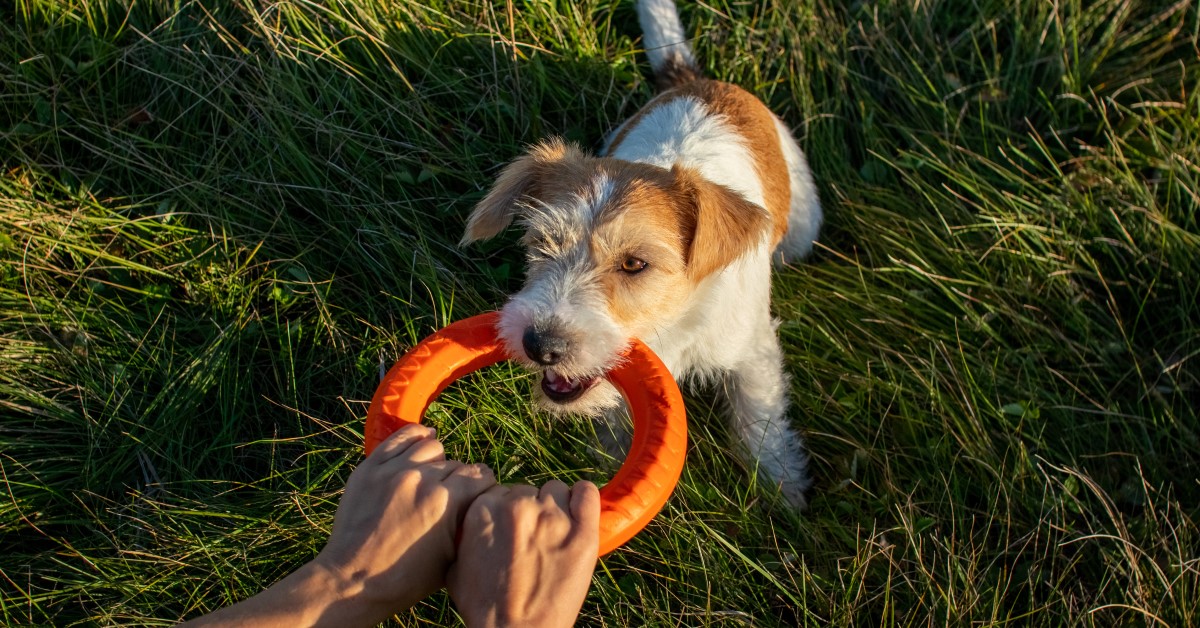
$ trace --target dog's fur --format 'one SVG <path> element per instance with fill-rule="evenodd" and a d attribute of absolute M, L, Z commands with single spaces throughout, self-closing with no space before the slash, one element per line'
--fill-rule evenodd
<path fill-rule="evenodd" d="M 470 216 L 463 243 L 494 237 L 516 219 L 524 226 L 529 268 L 525 285 L 502 310 L 499 331 L 514 357 L 543 373 L 540 396 L 543 406 L 555 412 L 605 416 L 614 423 L 624 418 L 619 393 L 602 378 L 632 336 L 647 342 L 680 381 L 721 381 L 729 396 L 733 424 L 751 464 L 764 472 L 790 502 L 802 508 L 809 483 L 804 446 L 786 418 L 788 383 L 769 305 L 771 262 L 797 259 L 809 253 L 821 223 L 821 209 L 804 157 L 786 126 L 757 99 L 736 86 L 703 78 L 686 41 L 672 0 L 645 0 L 637 5 L 646 50 L 661 93 L 611 135 L 601 156 L 590 156 L 556 138 L 540 143 L 505 168 L 491 190 Z"/>

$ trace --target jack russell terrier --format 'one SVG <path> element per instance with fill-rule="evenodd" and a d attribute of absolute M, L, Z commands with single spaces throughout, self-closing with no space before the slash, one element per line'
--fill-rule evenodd
<path fill-rule="evenodd" d="M 642 0 L 636 7 L 659 94 L 615 131 L 596 157 L 558 139 L 543 140 L 505 167 L 489 193 L 470 214 L 462 243 L 491 239 L 516 220 L 523 226 L 528 268 L 525 284 L 502 309 L 498 332 L 515 359 L 541 373 L 539 404 L 552 412 L 603 417 L 618 434 L 627 420 L 619 392 L 603 378 L 633 336 L 640 339 L 659 355 L 676 379 L 684 383 L 721 382 L 729 400 L 731 421 L 749 465 L 763 473 L 793 506 L 803 508 L 810 483 L 803 441 L 786 419 L 788 382 L 769 304 L 772 262 L 798 260 L 810 252 L 823 218 L 818 198 L 804 155 L 788 129 L 760 100 L 737 86 L 704 78 L 687 43 L 677 9 L 671 0 Z"/>

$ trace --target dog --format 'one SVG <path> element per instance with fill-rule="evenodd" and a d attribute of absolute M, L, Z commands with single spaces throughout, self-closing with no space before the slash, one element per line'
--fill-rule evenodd
<path fill-rule="evenodd" d="M 804 508 L 809 481 L 806 448 L 786 417 L 788 382 L 769 302 L 772 265 L 801 259 L 811 251 L 823 214 L 806 160 L 788 128 L 759 100 L 737 86 L 705 78 L 687 42 L 675 4 L 670 0 L 642 0 L 636 4 L 644 45 L 657 84 L 657 96 L 611 133 L 595 157 L 559 139 L 544 140 L 507 165 L 468 219 L 462 245 L 494 237 L 516 220 L 522 226 L 528 273 L 524 285 L 502 308 L 497 332 L 514 358 L 542 375 L 537 394 L 541 406 L 555 413 L 598 416 L 616 433 L 627 420 L 619 392 L 603 378 L 634 336 L 647 344 L 682 384 L 719 383 L 728 396 L 731 422 L 747 462 L 766 477 L 794 507 Z"/>

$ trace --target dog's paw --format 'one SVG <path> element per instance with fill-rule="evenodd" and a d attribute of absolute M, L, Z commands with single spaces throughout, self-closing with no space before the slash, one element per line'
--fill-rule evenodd
<path fill-rule="evenodd" d="M 808 503 L 808 493 L 812 483 L 808 470 L 808 457 L 799 435 L 789 429 L 784 434 L 789 438 L 781 438 L 773 441 L 774 447 L 765 447 L 751 455 L 747 457 L 747 462 L 756 470 L 759 482 L 763 485 L 775 487 L 786 503 L 796 511 L 804 510 Z"/>

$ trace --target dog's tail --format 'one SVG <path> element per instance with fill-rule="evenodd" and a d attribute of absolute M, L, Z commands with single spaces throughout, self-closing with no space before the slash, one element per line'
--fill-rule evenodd
<path fill-rule="evenodd" d="M 640 25 L 643 31 L 644 48 L 651 65 L 658 89 L 664 91 L 702 78 L 702 71 L 695 59 L 686 38 L 682 24 L 674 0 L 637 0 L 637 9 Z"/>

